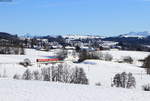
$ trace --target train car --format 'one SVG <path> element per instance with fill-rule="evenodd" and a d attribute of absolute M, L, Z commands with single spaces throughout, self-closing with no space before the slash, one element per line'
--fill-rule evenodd
<path fill-rule="evenodd" d="M 55 63 L 64 62 L 60 59 L 55 57 L 51 58 L 47 58 L 43 59 L 45 58 L 41 59 L 37 59 L 36 62 L 39 63 Z"/>

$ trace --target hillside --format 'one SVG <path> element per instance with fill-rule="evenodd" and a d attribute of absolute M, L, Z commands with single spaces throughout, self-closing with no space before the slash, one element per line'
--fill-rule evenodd
<path fill-rule="evenodd" d="M 107 37 L 101 40 L 108 41 L 112 41 L 119 42 L 119 45 L 122 46 L 123 51 L 124 50 L 132 50 L 149 51 L 149 47 L 147 47 L 145 46 L 150 44 L 150 33 L 147 31 L 143 31 L 145 32 L 130 32 L 126 34 L 122 34 L 117 36 L 109 37 Z"/>
<path fill-rule="evenodd" d="M 130 32 L 126 34 L 120 35 L 120 37 L 132 37 L 141 38 L 145 38 L 149 36 L 150 36 L 150 33 L 147 31 L 143 31 L 145 32 Z"/>
<path fill-rule="evenodd" d="M 0 48 L 1 48 L 0 52 L 3 53 L 5 52 L 2 52 L 2 50 L 4 47 L 7 51 L 8 47 L 18 47 L 16 48 L 23 46 L 23 41 L 19 39 L 20 38 L 16 35 L 13 35 L 9 33 L 4 32 L 0 32 Z M 6 47 L 7 47 L 7 48 L 6 49 Z"/>
<path fill-rule="evenodd" d="M 0 32 L 0 39 L 16 39 L 17 37 L 17 36 L 9 34 L 9 33 L 4 32 Z"/>

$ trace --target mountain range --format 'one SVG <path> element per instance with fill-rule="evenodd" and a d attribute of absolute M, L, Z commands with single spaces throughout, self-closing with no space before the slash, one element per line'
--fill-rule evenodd
<path fill-rule="evenodd" d="M 125 34 L 121 34 L 117 36 L 114 37 L 117 37 L 124 38 L 122 37 L 127 38 L 145 38 L 150 36 L 150 32 L 146 31 L 142 31 L 144 32 L 130 32 Z M 72 34 L 74 35 L 71 34 L 69 35 L 64 35 L 61 37 L 66 38 L 70 38 L 79 39 L 94 38 L 103 38 L 101 39 L 105 38 L 109 38 L 107 37 L 106 37 L 98 35 L 78 35 Z M 34 36 L 28 33 L 25 34 L 20 37 L 29 38 L 33 38 Z M 55 37 L 53 35 L 50 37 Z M 41 37 L 40 35 L 39 37 Z"/>
<path fill-rule="evenodd" d="M 141 38 L 145 38 L 149 36 L 150 36 L 150 32 L 146 31 L 142 32 L 130 32 L 126 34 L 119 35 L 119 37 L 126 37 L 126 38 L 130 37 Z"/>
<path fill-rule="evenodd" d="M 150 32 L 146 31 L 142 32 L 130 32 L 126 34 L 119 35 L 114 37 L 103 37 L 91 35 L 92 36 L 88 35 L 83 36 L 85 35 L 76 35 L 78 36 L 73 35 L 68 37 L 68 36 L 66 37 L 71 38 L 76 38 L 74 39 L 79 38 L 98 38 L 102 40 L 110 41 L 123 42 L 131 43 L 135 44 L 133 43 L 139 44 L 143 44 L 150 45 Z M 19 37 L 16 36 L 18 35 L 13 35 L 9 33 L 4 32 L 0 32 L 0 39 L 15 40 L 19 38 Z M 42 36 L 44 37 L 39 36 L 39 38 L 44 38 L 51 39 L 55 37 L 49 36 Z M 27 38 L 32 38 L 34 37 L 30 34 L 25 34 L 24 37 Z"/>
<path fill-rule="evenodd" d="M 16 40 L 17 39 L 17 35 L 13 35 L 9 33 L 4 32 L 0 32 L 0 39 L 7 39 L 8 40 L 12 39 Z"/>

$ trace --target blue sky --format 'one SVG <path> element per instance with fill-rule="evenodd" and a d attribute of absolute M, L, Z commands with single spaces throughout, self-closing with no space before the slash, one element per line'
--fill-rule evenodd
<path fill-rule="evenodd" d="M 93 34 L 105 36 L 112 36 L 120 34 L 123 34 L 132 31 L 150 31 L 150 0 L 11 0 L 14 2 L 0 2 L 0 31 L 7 32 L 14 34 L 20 34 L 29 33 L 35 35 L 55 35 L 62 34 L 60 35 L 67 34 Z"/>

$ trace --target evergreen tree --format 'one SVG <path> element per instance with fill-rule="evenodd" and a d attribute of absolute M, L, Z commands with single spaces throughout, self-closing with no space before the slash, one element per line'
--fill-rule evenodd
<path fill-rule="evenodd" d="M 143 67 L 146 68 L 147 74 L 150 74 L 150 55 L 144 59 Z"/>

